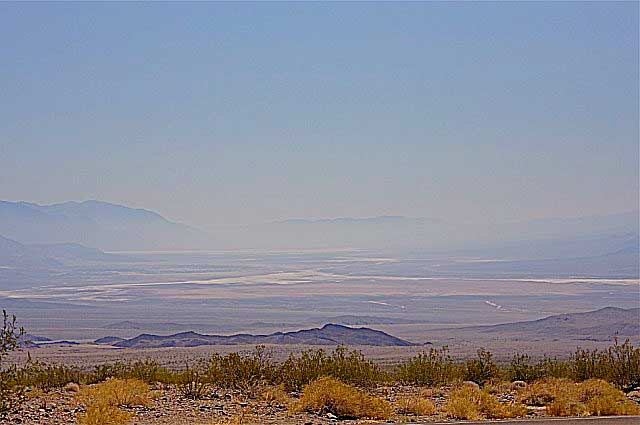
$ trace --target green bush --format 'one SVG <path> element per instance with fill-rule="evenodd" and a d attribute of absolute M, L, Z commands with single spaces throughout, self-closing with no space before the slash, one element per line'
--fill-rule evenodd
<path fill-rule="evenodd" d="M 5 365 L 6 357 L 13 351 L 18 348 L 18 344 L 20 340 L 24 335 L 24 328 L 16 328 L 16 316 L 9 316 L 5 310 L 3 310 L 3 325 L 0 331 L 0 417 L 18 408 L 23 401 L 24 397 L 25 385 L 21 378 L 19 369 L 14 365 Z"/>
<path fill-rule="evenodd" d="M 428 352 L 424 352 L 412 357 L 405 362 L 399 365 L 396 369 L 396 379 L 401 383 L 405 385 L 433 386 L 451 382 L 460 378 L 460 369 L 450 356 L 447 347 L 439 349 L 431 348 Z"/>
<path fill-rule="evenodd" d="M 18 371 L 22 381 L 27 385 L 47 391 L 53 388 L 59 388 L 64 387 L 68 382 L 82 383 L 86 374 L 76 368 L 63 365 L 52 365 L 37 361 L 35 362 L 29 360 L 25 366 Z"/>
<path fill-rule="evenodd" d="M 192 368 L 187 365 L 187 368 L 183 371 L 176 374 L 174 379 L 179 391 L 184 397 L 196 400 L 203 398 L 206 394 L 209 388 L 210 384 L 207 377 L 205 365 L 201 363 Z"/>
<path fill-rule="evenodd" d="M 215 385 L 225 388 L 240 390 L 253 393 L 263 384 L 275 382 L 277 377 L 277 368 L 275 363 L 271 357 L 271 353 L 266 350 L 264 346 L 258 346 L 255 350 L 248 354 L 230 353 L 223 356 L 215 353 L 210 359 L 207 366 L 206 375 L 208 381 Z"/>
<path fill-rule="evenodd" d="M 105 364 L 96 366 L 93 371 L 86 379 L 87 383 L 98 383 L 110 378 L 129 379 L 137 379 L 149 383 L 161 382 L 162 383 L 171 383 L 174 379 L 174 373 L 162 366 L 157 361 L 150 359 L 145 359 L 127 363 L 123 362 L 117 362 L 109 364 Z"/>
<path fill-rule="evenodd" d="M 288 391 L 299 391 L 306 385 L 324 376 L 330 376 L 336 378 L 345 383 L 362 387 L 372 386 L 387 379 L 386 375 L 377 364 L 365 358 L 363 354 L 357 350 L 349 351 L 344 346 L 339 346 L 329 355 L 322 349 L 304 351 L 298 355 L 290 355 L 288 359 L 279 366 L 278 378 Z"/>
<path fill-rule="evenodd" d="M 465 363 L 463 379 L 466 380 L 475 382 L 482 386 L 487 382 L 498 377 L 499 375 L 499 371 L 498 367 L 493 360 L 493 354 L 483 348 L 482 348 L 477 351 L 477 355 L 475 359 L 469 360 Z"/>

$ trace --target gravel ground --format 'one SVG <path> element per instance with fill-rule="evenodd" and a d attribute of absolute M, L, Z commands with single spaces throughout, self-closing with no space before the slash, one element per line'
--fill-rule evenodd
<path fill-rule="evenodd" d="M 255 424 L 310 425 L 334 424 L 337 420 L 327 415 L 301 414 L 291 414 L 286 406 L 246 398 L 240 392 L 226 391 L 212 391 L 202 400 L 193 400 L 183 397 L 174 387 L 162 386 L 154 388 L 157 395 L 152 406 L 123 408 L 133 414 L 131 425 L 213 425 L 230 423 Z M 77 423 L 77 414 L 84 412 L 84 407 L 76 399 L 75 394 L 56 389 L 46 393 L 38 391 L 31 393 L 21 411 L 0 420 L 0 424 L 46 425 L 68 425 Z M 393 403 L 402 397 L 415 396 L 421 393 L 421 388 L 396 386 L 376 388 L 372 393 Z M 399 423 L 442 422 L 448 420 L 441 414 L 426 417 L 396 415 L 387 423 Z M 446 400 L 445 389 L 433 391 L 426 396 L 438 407 L 442 407 Z M 381 421 L 361 420 L 340 420 L 340 424 L 348 424 L 381 423 Z M 514 392 L 505 392 L 497 395 L 501 401 L 513 400 Z M 544 417 L 544 411 L 532 411 L 529 418 Z M 242 422 L 231 422 L 243 414 L 244 418 Z M 637 397 L 630 397 L 638 401 Z"/>

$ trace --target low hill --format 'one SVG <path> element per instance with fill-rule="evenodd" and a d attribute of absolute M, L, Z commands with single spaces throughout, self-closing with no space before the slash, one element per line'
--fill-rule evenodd
<path fill-rule="evenodd" d="M 97 249 L 86 247 L 82 245 L 74 243 L 48 244 L 24 244 L 12 239 L 0 236 L 0 267 L 37 270 L 50 269 L 58 269 L 65 265 L 89 262 L 118 262 L 137 261 L 135 258 L 123 255 L 106 253 Z"/>
<path fill-rule="evenodd" d="M 149 348 L 172 347 L 189 347 L 207 345 L 242 345 L 275 344 L 328 345 L 352 345 L 389 346 L 412 346 L 416 344 L 392 336 L 383 332 L 367 328 L 352 328 L 340 325 L 329 324 L 319 328 L 288 332 L 281 332 L 265 335 L 240 334 L 228 336 L 199 334 L 194 332 L 187 332 L 166 336 L 144 334 L 134 338 L 118 342 L 112 345 L 123 348 Z"/>
<path fill-rule="evenodd" d="M 572 313 L 549 316 L 538 320 L 500 324 L 488 326 L 467 327 L 463 330 L 487 334 L 500 334 L 501 336 L 516 335 L 523 337 L 583 339 L 609 339 L 615 336 L 623 337 L 638 337 L 640 333 L 640 308 L 627 309 L 612 307 L 607 307 L 598 310 L 579 313 Z"/>
<path fill-rule="evenodd" d="M 162 332 L 173 331 L 177 331 L 197 328 L 201 328 L 202 325 L 173 323 L 171 322 L 147 323 L 139 323 L 126 320 L 109 324 L 103 327 L 103 329 L 118 330 L 149 330 Z"/>
<path fill-rule="evenodd" d="M 75 262 L 79 261 L 98 262 L 122 262 L 141 261 L 135 258 L 119 254 L 106 253 L 98 249 L 87 247 L 77 243 L 58 243 L 56 244 L 34 244 L 29 246 L 32 250 L 41 254 L 63 262 Z"/>
<path fill-rule="evenodd" d="M 62 264 L 60 262 L 28 246 L 11 239 L 0 236 L 0 267 L 15 268 L 45 269 L 58 267 Z"/>
<path fill-rule="evenodd" d="M 113 345 L 120 342 L 124 341 L 126 339 L 122 338 L 110 336 L 106 337 L 100 338 L 94 341 L 95 344 L 100 345 Z"/>
<path fill-rule="evenodd" d="M 340 315 L 342 316 L 337 316 L 326 319 L 326 322 L 350 326 L 384 325 L 403 324 L 409 324 L 422 323 L 421 321 L 390 317 L 368 316 L 346 315 Z"/>

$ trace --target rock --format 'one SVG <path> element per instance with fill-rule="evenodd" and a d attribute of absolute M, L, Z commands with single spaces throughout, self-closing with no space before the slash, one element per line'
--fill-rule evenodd
<path fill-rule="evenodd" d="M 327 418 L 332 419 L 337 419 L 339 418 L 335 415 L 331 413 L 327 413 Z"/>
<path fill-rule="evenodd" d="M 462 386 L 468 386 L 473 388 L 480 389 L 480 385 L 478 383 L 471 381 L 464 381 L 462 384 Z"/>
<path fill-rule="evenodd" d="M 78 384 L 72 382 L 65 384 L 64 390 L 67 392 L 76 393 L 80 391 L 80 388 Z"/>
<path fill-rule="evenodd" d="M 627 397 L 637 399 L 635 398 L 640 398 L 640 392 L 639 390 L 635 390 L 628 393 L 627 392 Z"/>
<path fill-rule="evenodd" d="M 513 381 L 511 384 L 512 389 L 523 388 L 527 386 L 527 383 L 524 381 Z"/>

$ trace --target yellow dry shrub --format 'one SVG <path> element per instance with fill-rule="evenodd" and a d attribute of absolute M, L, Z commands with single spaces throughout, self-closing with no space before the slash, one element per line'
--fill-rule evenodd
<path fill-rule="evenodd" d="M 604 380 L 593 379 L 578 383 L 562 379 L 548 379 L 535 382 L 519 393 L 519 399 L 528 404 L 547 406 L 547 414 L 554 416 L 594 416 L 617 415 L 635 415 L 640 414 L 640 406 L 627 399 L 623 393 Z"/>
<path fill-rule="evenodd" d="M 207 425 L 242 425 L 259 424 L 260 422 L 256 416 L 248 409 L 243 409 L 242 411 L 225 420 L 209 422 Z"/>
<path fill-rule="evenodd" d="M 436 413 L 436 409 L 433 403 L 429 400 L 424 398 L 418 397 L 407 397 L 399 399 L 396 403 L 396 411 L 401 414 L 411 415 L 424 416 L 432 415 Z"/>
<path fill-rule="evenodd" d="M 300 399 L 292 405 L 292 411 L 297 412 L 317 412 L 330 413 L 343 418 L 359 418 L 386 419 L 390 417 L 392 412 L 390 404 L 379 398 L 368 395 L 363 392 L 332 377 L 323 377 L 305 386 Z"/>
<path fill-rule="evenodd" d="M 527 405 L 540 406 L 547 406 L 554 402 L 558 397 L 565 397 L 570 393 L 575 392 L 575 383 L 567 379 L 551 378 L 536 381 L 518 391 L 518 401 L 519 401 Z"/>
<path fill-rule="evenodd" d="M 419 391 L 419 396 L 423 398 L 440 397 L 444 397 L 447 395 L 447 391 L 445 389 L 441 388 L 424 388 Z"/>
<path fill-rule="evenodd" d="M 574 398 L 562 396 L 558 397 L 552 402 L 547 406 L 547 414 L 554 416 L 588 416 L 588 411 L 585 405 L 581 403 Z"/>
<path fill-rule="evenodd" d="M 525 415 L 527 411 L 525 407 L 517 403 L 502 404 L 493 396 L 489 392 L 478 389 L 471 386 L 463 386 L 451 392 L 449 399 L 444 407 L 444 411 L 450 418 L 476 420 L 484 418 L 495 419 L 511 418 Z"/>
<path fill-rule="evenodd" d="M 153 399 L 153 395 L 145 382 L 135 379 L 110 379 L 96 385 L 82 388 L 78 396 L 81 401 L 88 405 L 95 404 L 103 404 L 109 406 L 151 406 Z"/>
<path fill-rule="evenodd" d="M 269 406 L 278 405 L 282 405 L 286 406 L 290 403 L 291 399 L 289 395 L 285 390 L 284 385 L 279 385 L 277 386 L 266 386 L 263 390 L 261 396 L 262 400 L 266 402 Z"/>
<path fill-rule="evenodd" d="M 444 408 L 445 413 L 449 417 L 457 419 L 478 420 L 482 418 L 480 412 L 476 403 L 469 399 L 461 397 L 453 397 L 449 399 Z"/>
<path fill-rule="evenodd" d="M 636 415 L 640 414 L 640 406 L 625 397 L 623 392 L 617 389 L 607 382 L 603 380 L 591 379 L 578 384 L 577 392 L 579 401 L 584 403 L 588 414 L 596 416 L 619 415 Z"/>
<path fill-rule="evenodd" d="M 114 406 L 101 403 L 96 403 L 88 406 L 85 414 L 78 414 L 77 418 L 80 425 L 123 425 L 129 422 L 132 416 L 130 413 L 125 412 Z"/>
<path fill-rule="evenodd" d="M 506 381 L 493 381 L 485 384 L 484 389 L 491 394 L 497 394 L 506 393 L 511 390 L 511 383 Z"/>

